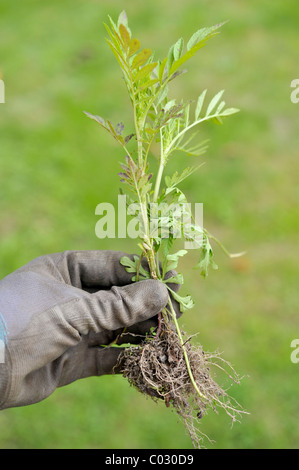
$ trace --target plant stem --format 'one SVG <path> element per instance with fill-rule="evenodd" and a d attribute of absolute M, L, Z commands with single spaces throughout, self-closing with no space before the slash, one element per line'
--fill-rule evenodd
<path fill-rule="evenodd" d="M 164 169 L 164 165 L 161 160 L 162 160 L 161 158 L 157 175 L 155 187 L 153 199 L 153 202 L 157 202 L 158 197 L 161 183 L 163 173 Z"/>
<path fill-rule="evenodd" d="M 146 255 L 147 253 L 147 258 L 150 270 L 151 276 L 154 279 L 158 279 L 156 267 L 155 256 L 153 247 L 151 245 L 150 249 L 147 250 Z"/>
<path fill-rule="evenodd" d="M 149 142 L 145 153 L 143 165 L 143 170 L 145 173 L 146 169 L 147 159 L 150 149 L 151 145 L 154 140 L 156 134 L 153 134 L 153 135 L 150 141 Z"/>
<path fill-rule="evenodd" d="M 242 256 L 246 254 L 246 251 L 241 252 L 237 253 L 230 253 L 225 247 L 216 237 L 211 234 L 206 230 L 203 231 L 208 235 L 208 237 L 216 242 L 226 255 L 230 258 L 237 258 Z"/>
<path fill-rule="evenodd" d="M 169 294 L 169 303 L 171 316 L 175 325 L 180 342 L 183 352 L 188 373 L 193 386 L 197 393 L 202 399 L 207 401 L 208 399 L 206 396 L 201 393 L 195 381 L 191 368 L 187 352 L 185 347 L 185 343 L 182 337 L 181 331 L 177 321 L 176 314 L 176 313 L 173 307 L 172 302 L 171 296 Z"/>
<path fill-rule="evenodd" d="M 161 130 L 160 131 L 160 138 L 161 142 L 160 153 L 159 167 L 154 191 L 153 202 L 157 202 L 158 197 L 160 189 L 161 182 L 165 164 L 164 154 L 163 147 L 163 134 Z"/>

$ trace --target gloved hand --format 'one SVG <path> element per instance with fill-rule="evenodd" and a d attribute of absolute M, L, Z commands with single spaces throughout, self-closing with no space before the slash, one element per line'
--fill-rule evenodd
<path fill-rule="evenodd" d="M 0 283 L 0 318 L 6 329 L 6 344 L 4 361 L 0 366 L 0 409 L 26 405 L 38 402 L 46 398 L 58 387 L 63 386 L 81 378 L 113 373 L 120 353 L 120 348 L 99 347 L 110 344 L 125 327 L 136 334 L 143 334 L 154 324 L 152 318 L 166 306 L 168 299 L 167 288 L 161 282 L 149 279 L 135 283 L 130 282 L 132 277 L 120 263 L 120 258 L 126 253 L 111 251 L 67 251 L 65 252 L 39 257 L 6 277 Z"/>

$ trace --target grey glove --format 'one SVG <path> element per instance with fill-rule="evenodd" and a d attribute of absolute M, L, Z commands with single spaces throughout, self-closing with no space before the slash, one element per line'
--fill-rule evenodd
<path fill-rule="evenodd" d="M 134 334 L 143 334 L 153 323 L 147 321 L 158 314 L 161 309 L 166 306 L 168 299 L 167 289 L 161 282 L 153 280 L 145 280 L 138 283 L 131 283 L 131 276 L 120 263 L 120 259 L 126 253 L 111 251 L 68 251 L 37 258 L 0 281 L 0 326 L 5 324 L 5 331 L 0 332 L 0 338 L 5 338 L 4 360 L 0 364 L 0 409 L 26 405 L 41 401 L 53 393 L 56 388 L 70 383 L 80 378 L 113 373 L 120 353 L 120 348 L 99 347 L 112 342 L 124 327 L 131 327 Z"/>

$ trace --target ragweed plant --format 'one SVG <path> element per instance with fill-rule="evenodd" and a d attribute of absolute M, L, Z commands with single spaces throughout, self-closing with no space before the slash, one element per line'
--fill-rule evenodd
<path fill-rule="evenodd" d="M 186 196 L 178 185 L 202 165 L 189 166 L 180 173 L 176 171 L 173 175 L 164 174 L 168 163 L 179 151 L 193 157 L 201 155 L 207 150 L 207 141 L 198 141 L 198 132 L 200 125 L 208 121 L 222 124 L 224 119 L 237 112 L 237 108 L 227 107 L 223 98 L 224 89 L 217 93 L 211 100 L 207 100 L 207 90 L 202 91 L 194 103 L 169 98 L 169 85 L 186 71 L 185 65 L 209 40 L 217 35 L 223 23 L 200 29 L 193 34 L 185 46 L 183 37 L 174 43 L 163 60 L 156 60 L 150 48 L 142 48 L 139 40 L 133 36 L 129 27 L 126 13 L 122 11 L 116 24 L 109 16 L 109 22 L 105 25 L 108 35 L 107 42 L 121 69 L 132 107 L 134 127 L 134 132 L 125 136 L 123 123 L 115 125 L 109 120 L 86 112 L 86 114 L 111 134 L 124 151 L 125 157 L 120 174 L 121 181 L 128 190 L 128 201 L 138 207 L 140 253 L 132 258 L 123 257 L 121 262 L 129 272 L 133 273 L 133 280 L 137 282 L 147 278 L 153 278 L 165 283 L 169 291 L 169 303 L 158 316 L 157 330 L 139 346 L 129 349 L 124 355 L 125 363 L 124 374 L 139 390 L 152 396 L 164 398 L 166 405 L 173 405 L 184 420 L 195 445 L 199 444 L 195 423 L 206 411 L 209 406 L 215 409 L 219 405 L 234 419 L 240 411 L 232 405 L 227 395 L 211 378 L 209 370 L 215 356 L 203 353 L 202 348 L 191 346 L 190 337 L 186 339 L 178 324 L 174 301 L 178 303 L 181 313 L 191 309 L 194 303 L 190 295 L 181 295 L 177 289 L 173 289 L 174 284 L 182 285 L 184 281 L 181 272 L 165 280 L 166 274 L 177 269 L 180 258 L 187 253 L 187 249 L 173 250 L 174 242 L 179 239 L 192 243 L 192 249 L 198 249 L 198 267 L 203 278 L 207 276 L 210 267 L 216 268 L 211 240 L 216 241 L 227 252 L 220 242 L 194 220 Z M 159 146 L 158 170 L 155 176 L 150 171 L 151 148 L 157 142 Z M 230 377 L 238 382 L 237 374 L 231 369 Z M 144 259 L 149 269 L 144 268 Z M 219 369 L 224 368 L 218 363 Z"/>

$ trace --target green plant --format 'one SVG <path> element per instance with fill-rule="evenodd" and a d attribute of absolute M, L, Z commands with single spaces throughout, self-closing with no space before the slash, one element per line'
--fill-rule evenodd
<path fill-rule="evenodd" d="M 190 295 L 181 296 L 172 284 L 184 284 L 181 272 L 167 279 L 166 274 L 178 267 L 179 259 L 189 251 L 183 248 L 173 252 L 174 242 L 182 240 L 192 242 L 192 249 L 196 246 L 199 252 L 198 268 L 203 277 L 207 276 L 210 267 L 217 269 L 210 240 L 214 240 L 231 256 L 219 241 L 195 221 L 185 195 L 178 185 L 203 164 L 188 167 L 180 173 L 176 171 L 172 176 L 166 175 L 163 182 L 163 177 L 167 163 L 177 151 L 191 156 L 200 156 L 207 150 L 207 141 L 196 142 L 199 125 L 210 120 L 221 125 L 224 118 L 237 112 L 237 108 L 227 108 L 222 98 L 224 90 L 219 91 L 206 105 L 206 89 L 197 98 L 194 108 L 191 103 L 168 98 L 169 83 L 186 71 L 183 67 L 208 40 L 217 35 L 219 29 L 224 23 L 198 30 L 187 43 L 185 51 L 183 37 L 171 46 L 167 55 L 162 61 L 156 60 L 150 48 L 141 48 L 140 41 L 132 36 L 128 23 L 126 12 L 121 12 L 117 24 L 109 17 L 109 24 L 105 26 L 109 36 L 107 41 L 121 68 L 133 110 L 134 132 L 124 136 L 124 126 L 121 122 L 114 126 L 111 121 L 89 113 L 85 113 L 108 131 L 121 146 L 126 154 L 120 175 L 121 180 L 129 191 L 128 201 L 138 207 L 139 235 L 139 247 L 141 254 L 132 258 L 124 257 L 121 261 L 128 271 L 134 274 L 133 280 L 137 282 L 147 278 L 157 279 L 166 284 L 169 291 L 169 304 L 158 316 L 158 326 L 155 332 L 144 340 L 141 346 L 130 348 L 125 355 L 124 375 L 141 391 L 154 397 L 163 397 L 167 406 L 171 403 L 183 418 L 195 445 L 200 445 L 195 421 L 204 414 L 208 406 L 216 409 L 219 405 L 235 420 L 237 414 L 243 412 L 232 405 L 226 393 L 211 378 L 209 365 L 214 364 L 223 369 L 217 360 L 229 364 L 217 355 L 205 354 L 201 347 L 194 347 L 179 326 L 173 302 L 178 302 L 181 312 L 191 309 L 194 303 Z M 153 143 L 159 143 L 160 148 L 156 178 L 150 171 L 149 158 Z M 229 377 L 238 382 L 238 376 L 230 366 Z M 143 260 L 147 260 L 148 270 L 143 265 Z"/>

